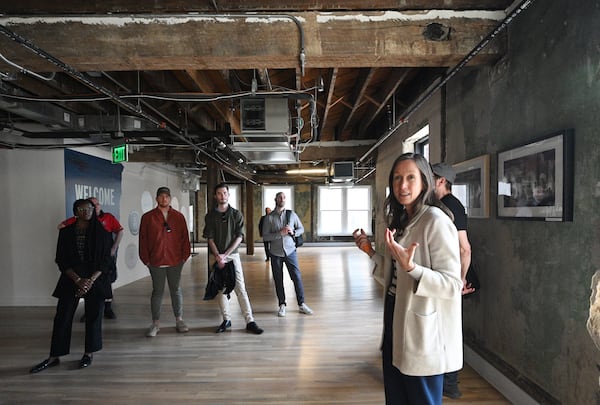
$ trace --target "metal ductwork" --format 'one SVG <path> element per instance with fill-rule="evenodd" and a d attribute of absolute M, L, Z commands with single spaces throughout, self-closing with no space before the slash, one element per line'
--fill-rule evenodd
<path fill-rule="evenodd" d="M 114 116 L 92 115 L 77 115 L 62 107 L 49 103 L 45 103 L 22 101 L 13 101 L 0 97 L 0 109 L 37 122 L 40 124 L 14 122 L 14 128 L 24 132 L 23 136 L 37 138 L 44 137 L 48 138 L 52 137 L 59 138 L 83 137 L 90 134 L 100 134 L 109 133 L 119 137 L 126 132 L 135 132 L 154 133 L 157 129 L 155 124 L 135 116 L 121 115 Z"/>
<path fill-rule="evenodd" d="M 43 124 L 47 129 L 60 130 L 68 130 L 73 129 L 74 119 L 76 115 L 61 107 L 48 103 L 41 103 L 21 101 L 11 101 L 0 96 L 0 109 L 4 110 L 11 113 Z M 14 127 L 18 127 L 16 123 Z M 26 129 L 21 129 L 25 131 Z"/>
<path fill-rule="evenodd" d="M 246 157 L 248 163 L 255 164 L 277 164 L 298 163 L 298 157 L 296 152 L 298 136 L 291 134 L 291 122 L 287 97 L 257 97 L 253 98 L 246 98 L 241 100 L 241 135 L 231 135 L 232 149 L 240 153 Z"/>

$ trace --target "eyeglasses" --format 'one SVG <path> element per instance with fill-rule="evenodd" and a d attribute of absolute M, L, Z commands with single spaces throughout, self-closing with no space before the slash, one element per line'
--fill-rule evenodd
<path fill-rule="evenodd" d="M 172 230 L 167 222 L 164 222 L 164 226 L 166 230 L 167 233 L 170 233 Z"/>

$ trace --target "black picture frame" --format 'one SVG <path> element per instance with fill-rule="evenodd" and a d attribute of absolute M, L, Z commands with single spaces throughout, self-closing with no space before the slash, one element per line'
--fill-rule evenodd
<path fill-rule="evenodd" d="M 497 217 L 501 218 L 552 221 L 564 222 L 573 220 L 574 147 L 574 129 L 565 129 L 548 135 L 543 138 L 527 144 L 498 153 L 498 180 Z"/>
<path fill-rule="evenodd" d="M 456 173 L 456 177 L 452 187 L 452 193 L 460 200 L 464 207 L 469 218 L 488 218 L 490 202 L 489 191 L 490 173 L 489 175 L 490 159 L 489 153 L 463 162 L 452 165 Z"/>

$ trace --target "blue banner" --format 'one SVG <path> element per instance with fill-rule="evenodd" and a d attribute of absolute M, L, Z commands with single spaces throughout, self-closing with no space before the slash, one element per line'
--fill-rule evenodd
<path fill-rule="evenodd" d="M 111 161 L 89 155 L 71 150 L 64 149 L 65 169 L 66 201 L 66 218 L 73 216 L 72 205 L 78 199 L 85 199 L 93 197 L 97 198 L 103 211 L 111 213 L 120 221 L 121 180 L 122 177 L 123 165 L 119 164 L 112 164 Z"/>

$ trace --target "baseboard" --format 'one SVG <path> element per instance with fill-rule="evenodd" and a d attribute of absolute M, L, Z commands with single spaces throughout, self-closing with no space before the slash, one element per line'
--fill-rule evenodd
<path fill-rule="evenodd" d="M 476 372 L 493 386 L 497 390 L 513 404 L 526 405 L 539 405 L 539 403 L 531 397 L 517 385 L 501 373 L 483 358 L 474 351 L 465 345 L 464 348 L 464 358 L 466 363 L 473 368 Z"/>

